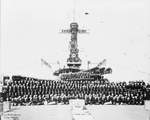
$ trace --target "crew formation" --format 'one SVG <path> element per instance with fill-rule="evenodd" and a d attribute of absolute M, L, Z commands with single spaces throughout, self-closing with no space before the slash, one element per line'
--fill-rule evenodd
<path fill-rule="evenodd" d="M 84 99 L 86 104 L 125 104 L 138 105 L 142 105 L 144 104 L 144 100 L 150 100 L 150 85 L 144 82 L 145 81 L 120 82 L 116 83 L 107 81 L 106 82 L 104 78 L 92 80 L 69 80 L 63 81 L 45 80 L 41 80 L 32 78 L 24 77 L 25 78 L 18 79 L 14 79 L 5 86 L 4 93 L 3 101 L 11 101 L 13 105 L 41 105 L 45 103 L 52 104 L 50 103 L 56 104 L 60 103 L 61 104 L 69 104 L 69 99 Z"/>

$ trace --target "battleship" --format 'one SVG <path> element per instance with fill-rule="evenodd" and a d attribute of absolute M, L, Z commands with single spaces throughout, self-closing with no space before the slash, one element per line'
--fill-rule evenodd
<path fill-rule="evenodd" d="M 104 77 L 105 74 L 111 74 L 112 72 L 112 68 L 109 67 L 109 68 L 104 67 L 103 65 L 106 64 L 106 59 L 104 59 L 100 62 L 94 67 L 87 69 L 80 69 L 81 66 L 83 61 L 81 60 L 79 56 L 78 41 L 78 34 L 82 34 L 87 33 L 87 30 L 83 29 L 79 29 L 79 26 L 77 22 L 71 22 L 70 24 L 70 28 L 68 29 L 62 29 L 61 33 L 67 34 L 71 34 L 71 39 L 70 37 L 69 45 L 70 53 L 68 59 L 66 61 L 66 66 L 68 67 L 60 68 L 59 69 L 54 71 L 53 74 L 53 75 L 58 77 L 56 78 L 60 80 L 66 80 L 64 79 L 68 78 L 72 80 L 81 80 L 85 79 L 92 80 L 99 80 Z M 45 65 L 51 69 L 51 65 L 46 61 L 47 60 L 41 59 L 41 62 Z M 13 76 L 13 79 L 19 79 L 23 77 L 21 76 L 16 75 L 18 76 Z M 88 66 L 90 63 L 90 61 L 88 61 Z M 109 81 L 105 78 L 105 79 L 107 82 Z M 7 80 L 7 77 L 6 78 Z"/>
<path fill-rule="evenodd" d="M 3 87 L 3 91 L 0 106 L 2 108 L 0 111 L 0 118 L 5 120 L 12 119 L 22 120 L 33 119 L 31 120 L 39 119 L 43 119 L 47 120 L 49 119 L 58 120 L 62 119 L 75 120 L 98 120 L 101 118 L 107 120 L 115 119 L 119 120 L 121 118 L 124 120 L 130 120 L 130 117 L 126 114 L 131 114 L 132 120 L 138 120 L 150 118 L 148 112 L 145 110 L 149 110 L 149 97 L 146 98 L 145 109 L 142 105 L 144 104 L 144 95 L 140 96 L 142 91 L 147 96 L 149 92 L 146 93 L 143 89 L 143 86 L 146 84 L 142 81 L 129 82 L 131 83 L 127 84 L 126 82 L 116 83 L 111 82 L 104 77 L 105 74 L 111 74 L 113 69 L 109 68 L 101 67 L 106 63 L 106 59 L 102 60 L 97 66 L 89 69 L 80 69 L 83 61 L 80 59 L 77 39 L 77 33 L 84 33 L 87 31 L 78 29 L 78 23 L 74 22 L 70 24 L 70 29 L 61 31 L 64 33 L 68 33 L 71 34 L 70 47 L 70 52 L 69 57 L 66 62 L 67 64 L 67 68 L 57 69 L 53 74 L 60 77 L 60 81 L 54 80 L 46 80 L 34 78 L 18 76 L 12 76 L 12 81 L 8 81 Z M 137 91 L 137 97 L 128 97 L 128 94 L 135 94 Z M 50 67 L 49 63 L 48 63 L 42 59 L 42 62 L 46 65 Z M 136 108 L 136 112 L 132 111 Z M 126 106 L 129 104 L 131 106 Z M 148 86 L 146 89 L 148 90 Z M 140 97 L 140 99 L 137 98 Z"/>
<path fill-rule="evenodd" d="M 80 29 L 78 22 L 70 22 L 70 29 L 63 29 L 62 32 L 63 33 L 71 35 L 69 43 L 69 55 L 66 61 L 66 67 L 57 69 L 53 74 L 54 76 L 58 76 L 59 80 L 53 79 L 55 80 L 50 79 L 48 80 L 36 78 L 13 75 L 12 77 L 6 76 L 3 77 L 3 84 L 2 89 L 0 92 L 0 120 L 38 120 L 42 119 L 47 120 L 63 120 L 61 119 L 70 120 L 100 120 L 98 119 L 107 120 L 113 120 L 111 119 L 120 120 L 146 120 L 146 119 L 150 120 L 149 108 L 150 104 L 150 85 L 141 80 L 137 81 L 125 82 L 112 82 L 105 78 L 105 74 L 112 74 L 112 68 L 108 67 L 107 69 L 105 66 L 107 59 L 104 59 L 101 61 L 94 67 L 86 69 L 80 69 L 84 61 L 80 57 L 78 45 L 78 34 L 84 34 L 88 31 L 84 29 Z M 51 65 L 43 59 L 41 59 L 41 62 L 50 68 L 51 68 Z M 84 14 L 88 15 L 89 13 L 87 12 Z M 89 60 L 87 64 L 90 64 Z"/>
<path fill-rule="evenodd" d="M 71 39 L 69 43 L 70 53 L 66 63 L 67 63 L 67 68 L 65 68 L 59 69 L 54 72 L 54 75 L 59 76 L 62 80 L 65 76 L 69 76 L 75 74 L 82 74 L 80 73 L 84 74 L 82 78 L 83 79 L 85 79 L 85 77 L 83 77 L 88 75 L 88 78 L 92 79 L 101 77 L 101 76 L 105 74 L 109 74 L 112 73 L 112 69 L 110 68 L 101 67 L 106 61 L 106 59 L 105 59 L 102 61 L 96 66 L 92 68 L 88 69 L 80 69 L 81 64 L 82 66 L 82 61 L 79 56 L 79 52 L 78 45 L 77 37 L 78 33 L 83 33 L 81 34 L 88 32 L 84 29 L 79 29 L 79 26 L 77 22 L 74 22 L 70 23 L 70 29 L 62 30 L 62 33 L 67 33 L 71 34 Z M 74 76 L 74 80 L 76 79 Z"/>

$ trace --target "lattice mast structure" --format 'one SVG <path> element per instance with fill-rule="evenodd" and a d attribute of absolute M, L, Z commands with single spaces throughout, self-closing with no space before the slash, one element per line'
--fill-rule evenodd
<path fill-rule="evenodd" d="M 80 67 L 82 63 L 82 61 L 79 57 L 79 53 L 78 44 L 77 37 L 78 33 L 84 33 L 88 32 L 84 29 L 78 29 L 79 26 L 77 22 L 72 22 L 70 25 L 70 29 L 62 30 L 62 33 L 70 33 L 71 35 L 71 39 L 69 43 L 70 49 L 69 47 L 70 51 L 69 58 L 67 60 L 67 66 L 70 68 L 80 68 Z"/>

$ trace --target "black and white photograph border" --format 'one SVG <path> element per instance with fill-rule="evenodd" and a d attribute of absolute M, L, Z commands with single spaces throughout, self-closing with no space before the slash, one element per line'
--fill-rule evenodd
<path fill-rule="evenodd" d="M 0 120 L 121 120 L 150 120 L 150 32 L 150 0 L 62 0 L 57 0 L 53 1 L 47 0 L 0 0 Z"/>

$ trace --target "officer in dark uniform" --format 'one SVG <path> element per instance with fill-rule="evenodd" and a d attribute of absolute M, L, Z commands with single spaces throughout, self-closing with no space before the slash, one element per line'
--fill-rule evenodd
<path fill-rule="evenodd" d="M 58 102 L 59 103 L 61 103 L 61 99 L 60 95 L 57 96 Z"/>
<path fill-rule="evenodd" d="M 98 98 L 98 103 L 101 104 L 102 104 L 102 95 L 100 94 Z"/>

